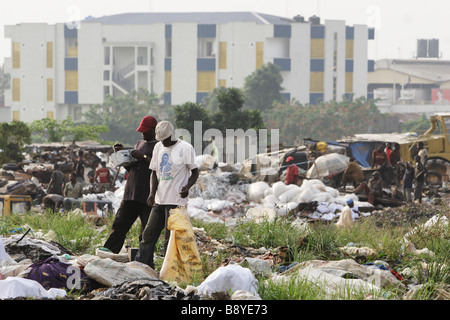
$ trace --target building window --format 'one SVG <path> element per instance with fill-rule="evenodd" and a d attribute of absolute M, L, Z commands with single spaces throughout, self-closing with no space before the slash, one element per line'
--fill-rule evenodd
<path fill-rule="evenodd" d="M 172 57 L 172 40 L 170 38 L 166 38 L 166 51 L 165 49 L 166 58 L 168 58 Z"/>
<path fill-rule="evenodd" d="M 110 81 L 110 72 L 109 70 L 105 70 L 104 73 L 103 80 L 106 81 Z"/>
<path fill-rule="evenodd" d="M 137 65 L 148 65 L 148 48 L 146 47 L 138 47 Z"/>
<path fill-rule="evenodd" d="M 104 97 L 108 96 L 109 94 L 110 96 L 110 86 L 104 86 Z"/>
<path fill-rule="evenodd" d="M 67 39 L 66 38 L 65 47 L 65 57 L 73 58 L 77 58 L 78 56 L 78 43 L 77 39 L 71 38 Z"/>
<path fill-rule="evenodd" d="M 111 47 L 104 47 L 104 65 L 110 65 L 111 63 Z"/>
<path fill-rule="evenodd" d="M 208 57 L 215 57 L 214 43 L 214 39 L 203 38 L 199 38 L 198 41 L 198 56 L 199 58 Z"/>

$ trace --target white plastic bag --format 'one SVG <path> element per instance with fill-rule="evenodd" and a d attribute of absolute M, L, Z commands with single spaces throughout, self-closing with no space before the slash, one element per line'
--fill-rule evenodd
<path fill-rule="evenodd" d="M 265 191 L 270 187 L 267 183 L 262 181 L 251 183 L 248 189 L 248 200 L 260 203 L 263 200 Z"/>
<path fill-rule="evenodd" d="M 345 206 L 342 211 L 338 221 L 336 224 L 339 227 L 350 227 L 353 225 L 353 221 L 352 212 L 350 208 L 351 207 Z"/>
<path fill-rule="evenodd" d="M 241 267 L 240 265 L 232 264 L 224 267 L 220 267 L 208 276 L 197 288 L 198 294 L 204 296 L 209 296 L 213 293 L 218 292 L 231 292 L 233 293 L 238 290 L 245 290 L 259 297 L 257 293 L 257 281 L 250 269 Z"/>
<path fill-rule="evenodd" d="M 251 208 L 247 211 L 246 215 L 246 219 L 247 218 L 254 220 L 258 222 L 265 220 L 271 221 L 272 220 L 277 216 L 277 214 L 274 209 L 260 206 L 252 208 Z"/>
<path fill-rule="evenodd" d="M 277 181 L 279 182 L 275 182 L 272 186 L 273 194 L 277 197 L 278 197 L 283 193 L 286 191 L 286 185 L 281 181 Z"/>
<path fill-rule="evenodd" d="M 7 277 L 9 278 L 0 281 L 0 299 L 9 299 L 23 297 L 40 299 L 41 298 L 54 299 L 58 297 L 62 297 L 66 296 L 66 291 L 62 289 L 51 288 L 47 290 L 38 282 L 34 280 L 18 277 Z"/>

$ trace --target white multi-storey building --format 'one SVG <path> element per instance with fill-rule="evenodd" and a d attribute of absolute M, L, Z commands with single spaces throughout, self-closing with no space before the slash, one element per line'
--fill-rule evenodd
<path fill-rule="evenodd" d="M 214 13 L 129 13 L 82 20 L 77 27 L 63 23 L 52 25 L 41 23 L 27 23 L 5 26 L 5 34 L 12 42 L 12 56 L 5 59 L 5 71 L 11 75 L 11 87 L 5 94 L 5 106 L 10 108 L 10 119 L 28 122 L 47 117 L 59 120 L 69 116 L 76 120 L 92 105 L 103 103 L 106 95 L 119 96 L 129 93 L 133 89 L 143 88 L 162 97 L 165 104 L 174 105 L 190 102 L 199 102 L 217 86 L 243 88 L 245 78 L 265 63 L 273 63 L 281 67 L 285 100 L 294 99 L 304 104 L 322 101 L 341 100 L 343 95 L 367 96 L 368 72 L 373 71 L 374 62 L 368 59 L 368 41 L 374 38 L 374 30 L 364 25 L 346 26 L 345 21 L 325 20 L 323 24 L 318 17 L 312 17 L 306 22 L 300 15 L 292 19 L 251 12 L 218 12 Z"/>

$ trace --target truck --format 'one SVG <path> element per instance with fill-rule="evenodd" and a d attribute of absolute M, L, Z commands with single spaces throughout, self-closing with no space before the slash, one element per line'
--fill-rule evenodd
<path fill-rule="evenodd" d="M 425 147 L 428 151 L 428 155 L 425 166 L 428 171 L 426 184 L 440 184 L 448 181 L 450 174 L 450 112 L 448 113 L 436 113 L 430 116 L 430 128 L 423 134 L 408 133 L 370 134 L 356 134 L 352 137 L 348 137 L 340 140 L 341 143 L 347 144 L 351 151 L 352 155 L 363 167 L 368 168 L 372 167 L 372 151 L 380 146 L 389 142 L 393 144 L 399 143 L 401 156 L 403 162 L 408 162 L 415 164 L 414 159 L 418 152 L 418 146 L 419 142 L 423 142 Z"/>

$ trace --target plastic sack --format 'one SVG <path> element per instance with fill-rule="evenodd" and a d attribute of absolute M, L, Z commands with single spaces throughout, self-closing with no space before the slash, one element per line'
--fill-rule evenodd
<path fill-rule="evenodd" d="M 277 182 L 275 182 L 272 186 L 273 194 L 277 197 L 278 197 L 286 191 L 286 186 L 283 182 L 279 181 Z"/>
<path fill-rule="evenodd" d="M 88 276 L 90 278 L 100 283 L 109 287 L 122 284 L 123 282 L 142 278 L 149 279 L 153 279 L 146 271 L 140 268 L 136 268 L 132 265 L 128 265 L 128 263 L 121 263 L 108 258 L 105 259 L 96 259 L 89 262 L 84 269 L 84 271 Z"/>
<path fill-rule="evenodd" d="M 271 221 L 276 218 L 277 214 L 275 210 L 271 208 L 269 208 L 258 206 L 259 207 L 250 208 L 247 212 L 245 216 L 246 218 L 254 220 L 258 222 L 266 220 Z"/>
<path fill-rule="evenodd" d="M 190 282 L 195 274 L 201 273 L 202 269 L 201 260 L 197 246 L 194 232 L 191 224 L 190 219 L 185 207 L 180 207 L 170 210 L 170 214 L 167 227 L 170 231 L 170 236 L 164 261 L 160 273 L 160 279 L 167 281 L 171 281 L 182 282 L 180 281 Z"/>
<path fill-rule="evenodd" d="M 250 269 L 241 267 L 240 265 L 235 264 L 231 264 L 224 267 L 220 267 L 212 273 L 196 288 L 199 295 L 208 296 L 216 292 L 231 292 L 233 293 L 239 290 L 244 290 L 249 292 L 258 297 L 257 290 L 257 281 Z"/>
<path fill-rule="evenodd" d="M 310 169 L 307 171 L 306 176 L 309 179 L 316 179 L 325 177 L 337 174 L 345 170 L 348 165 L 349 161 L 349 157 L 341 154 L 335 153 L 330 154 L 326 154 L 321 156 L 316 159 Z"/>
<path fill-rule="evenodd" d="M 299 186 L 293 185 L 293 187 L 286 188 L 286 191 L 279 195 L 278 198 L 282 203 L 287 203 L 293 201 L 301 192 L 301 190 Z"/>
<path fill-rule="evenodd" d="M 201 170 L 209 170 L 213 168 L 215 163 L 215 159 L 212 155 L 204 154 L 196 157 L 195 160 L 200 171 Z"/>
<path fill-rule="evenodd" d="M 112 252 L 108 251 L 101 250 L 100 248 L 97 248 L 95 253 L 98 257 L 103 258 L 109 258 L 115 261 L 125 263 L 130 261 L 128 254 L 129 253 L 120 253 L 116 254 Z"/>
<path fill-rule="evenodd" d="M 82 270 L 72 266 L 72 265 L 61 262 L 57 257 L 53 256 L 53 257 L 38 261 L 29 266 L 30 270 L 27 275 L 28 279 L 37 281 L 39 283 L 47 290 L 51 288 L 68 289 L 72 289 L 76 285 L 73 280 L 79 280 L 77 289 L 89 291 L 90 289 L 90 285 L 89 280 Z M 78 272 L 79 278 L 77 279 L 75 273 Z"/>
<path fill-rule="evenodd" d="M 263 200 L 265 191 L 271 187 L 267 184 L 268 183 L 261 181 L 251 183 L 248 189 L 248 200 L 257 202 L 261 202 Z"/>
<path fill-rule="evenodd" d="M 336 224 L 339 227 L 351 227 L 353 224 L 352 210 L 347 206 L 345 206 L 342 211 L 338 221 Z"/>
<path fill-rule="evenodd" d="M 58 297 L 62 297 L 66 296 L 66 291 L 62 289 L 51 288 L 47 291 L 41 284 L 36 281 L 24 278 L 18 277 L 9 277 L 6 279 L 0 281 L 0 299 L 12 299 L 21 297 L 25 297 L 38 299 L 43 298 L 50 299 L 54 299 Z"/>

